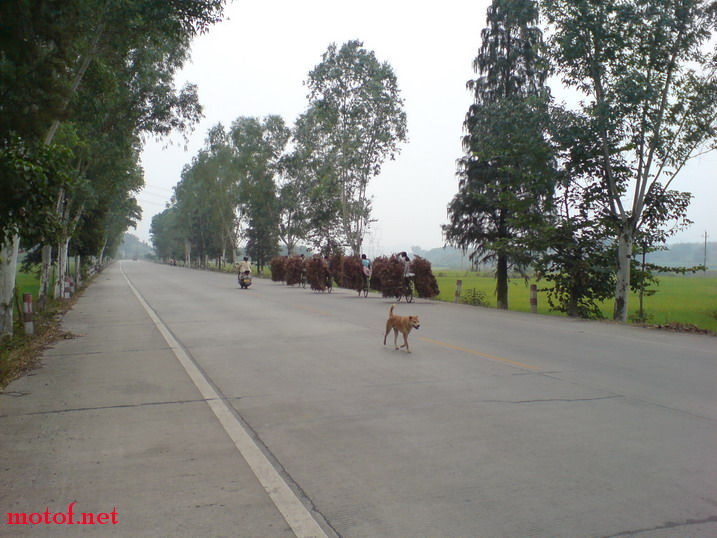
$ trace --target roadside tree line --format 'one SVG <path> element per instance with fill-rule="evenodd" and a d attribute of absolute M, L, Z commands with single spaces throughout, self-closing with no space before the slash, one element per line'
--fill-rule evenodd
<path fill-rule="evenodd" d="M 443 227 L 447 242 L 468 252 L 474 262 L 494 261 L 496 267 L 498 307 L 508 307 L 508 274 L 511 269 L 524 272 L 531 268 L 546 282 L 551 306 L 570 315 L 599 316 L 596 301 L 614 297 L 614 319 L 627 320 L 629 291 L 643 289 L 645 280 L 653 277 L 649 265 L 636 263 L 643 253 L 661 248 L 671 234 L 690 223 L 685 216 L 692 194 L 670 188 L 689 159 L 715 148 L 717 122 L 717 51 L 713 37 L 717 24 L 717 5 L 707 0 L 492 0 L 474 66 L 478 77 L 467 84 L 475 98 L 465 118 L 464 155 L 458 162 L 459 190 L 448 207 L 449 223 Z M 551 82 L 575 93 L 577 102 L 570 106 L 556 101 L 547 83 Z"/>
<path fill-rule="evenodd" d="M 61 287 L 70 255 L 101 258 L 117 246 L 124 231 L 138 221 L 142 213 L 135 197 L 144 183 L 139 157 L 145 137 L 160 137 L 175 131 L 187 133 L 202 115 L 194 85 L 175 88 L 172 75 L 186 62 L 192 37 L 205 32 L 222 17 L 224 0 L 39 0 L 0 2 L 0 202 L 0 337 L 12 334 L 15 276 L 20 248 L 27 252 L 28 259 L 41 262 L 40 304 L 49 296 L 62 297 Z M 55 266 L 55 290 L 49 290 L 51 267 Z"/>
<path fill-rule="evenodd" d="M 246 245 L 246 251 L 262 268 L 276 255 L 281 243 L 292 255 L 300 243 L 326 255 L 339 250 L 360 253 L 365 231 L 371 220 L 371 201 L 367 194 L 369 180 L 378 175 L 385 160 L 394 158 L 406 136 L 406 117 L 395 74 L 389 64 L 382 62 L 358 40 L 340 46 L 330 45 L 317 66 L 309 73 L 306 84 L 309 91 L 307 108 L 290 127 L 281 116 L 238 117 L 227 129 L 220 123 L 209 129 L 204 147 L 183 170 L 169 206 L 152 220 L 151 235 L 157 255 L 162 259 L 175 258 L 205 266 L 210 259 L 235 262 L 240 242 Z"/>

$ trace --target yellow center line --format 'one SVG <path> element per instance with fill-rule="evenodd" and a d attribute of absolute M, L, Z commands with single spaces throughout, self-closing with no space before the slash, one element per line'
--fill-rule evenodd
<path fill-rule="evenodd" d="M 326 316 L 330 316 L 334 315 L 332 313 L 317 309 L 310 307 L 303 306 L 297 305 L 294 304 L 293 307 L 299 310 L 321 315 Z"/>
<path fill-rule="evenodd" d="M 420 340 L 434 344 L 442 347 L 475 355 L 494 361 L 505 363 L 514 366 L 534 371 L 539 371 L 540 368 L 516 361 L 480 352 L 475 350 L 464 348 L 429 338 L 419 337 Z"/>

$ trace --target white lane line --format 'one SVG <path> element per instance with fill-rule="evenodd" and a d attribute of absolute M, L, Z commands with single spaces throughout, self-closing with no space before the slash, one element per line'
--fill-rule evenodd
<path fill-rule="evenodd" d="M 311 514 L 284 480 L 225 402 L 177 341 L 163 322 L 156 314 L 129 280 L 122 267 L 122 273 L 128 285 L 184 368 L 247 463 L 296 536 L 300 538 L 329 538 Z"/>

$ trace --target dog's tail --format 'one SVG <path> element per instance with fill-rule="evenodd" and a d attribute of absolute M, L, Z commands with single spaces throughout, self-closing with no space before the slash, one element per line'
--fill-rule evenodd
<path fill-rule="evenodd" d="M 393 312 L 396 305 L 394 304 L 392 304 L 389 311 L 389 317 L 393 315 Z"/>

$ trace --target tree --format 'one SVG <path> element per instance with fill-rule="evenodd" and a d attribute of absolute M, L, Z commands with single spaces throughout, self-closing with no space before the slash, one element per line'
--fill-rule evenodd
<path fill-rule="evenodd" d="M 208 133 L 206 143 L 206 150 L 209 155 L 209 164 L 214 180 L 211 185 L 211 191 L 208 193 L 215 210 L 220 228 L 222 251 L 222 262 L 225 258 L 225 250 L 229 247 L 232 258 L 232 263 L 237 263 L 237 247 L 244 219 L 240 206 L 239 194 L 240 188 L 239 182 L 240 176 L 235 153 L 232 147 L 230 136 L 221 124 L 217 124 Z"/>
<path fill-rule="evenodd" d="M 465 155 L 458 161 L 459 191 L 448 206 L 449 224 L 443 227 L 447 243 L 472 251 L 470 256 L 474 263 L 496 259 L 497 301 L 499 308 L 508 308 L 508 270 L 512 266 L 522 270 L 531 260 L 531 238 L 537 236 L 543 226 L 545 213 L 549 211 L 556 178 L 552 148 L 547 139 L 549 93 L 544 84 L 549 72 L 542 56 L 542 35 L 537 26 L 538 11 L 534 1 L 494 0 L 488 10 L 487 19 L 488 26 L 482 31 L 482 45 L 473 65 L 480 77 L 467 83 L 476 98 L 467 114 L 464 126 L 467 133 L 463 140 Z"/>
<path fill-rule="evenodd" d="M 371 220 L 370 201 L 367 196 L 367 187 L 371 178 L 378 175 L 385 159 L 394 159 L 399 150 L 398 143 L 406 141 L 406 116 L 394 72 L 389 63 L 380 63 L 373 52 L 365 49 L 361 41 L 354 40 L 346 43 L 339 49 L 335 44 L 331 44 L 318 65 L 310 72 L 306 83 L 309 89 L 309 100 L 326 143 L 325 154 L 327 158 L 325 165 L 331 167 L 339 189 L 340 221 L 345 242 L 355 254 L 360 253 L 365 231 Z"/>
<path fill-rule="evenodd" d="M 714 51 L 708 51 L 708 46 L 717 21 L 717 10 L 713 1 L 701 0 L 541 0 L 552 32 L 551 43 L 552 56 L 565 85 L 575 88 L 588 98 L 580 106 L 599 147 L 600 172 L 594 179 L 611 222 L 617 253 L 614 319 L 627 320 L 631 260 L 636 236 L 645 225 L 647 215 L 658 206 L 669 212 L 670 200 L 683 199 L 664 195 L 689 158 L 714 148 L 717 123 L 717 80 Z"/>
<path fill-rule="evenodd" d="M 176 206 L 171 206 L 153 217 L 150 228 L 150 234 L 153 247 L 157 256 L 161 260 L 176 259 L 182 257 L 184 249 L 184 238 L 177 224 L 178 211 Z"/>
<path fill-rule="evenodd" d="M 290 135 L 289 130 L 280 116 L 268 116 L 262 120 L 251 117 L 239 117 L 232 125 L 230 134 L 236 156 L 236 164 L 239 175 L 239 194 L 240 206 L 248 221 L 247 232 L 247 250 L 261 268 L 275 255 L 278 248 L 279 226 L 279 208 L 275 180 L 279 171 L 279 164 Z"/>
<path fill-rule="evenodd" d="M 58 236 L 60 228 L 54 203 L 58 192 L 73 185 L 75 179 L 71 166 L 72 152 L 58 145 L 28 144 L 16 137 L 0 143 L 0 191 L 4 194 L 0 199 L 0 338 L 13 333 L 13 303 L 18 252 L 20 241 L 19 230 L 23 231 L 26 236 L 34 241 Z"/>
<path fill-rule="evenodd" d="M 292 133 L 293 150 L 285 159 L 283 168 L 287 181 L 280 186 L 280 234 L 288 249 L 290 255 L 299 239 L 304 239 L 319 252 L 329 255 L 341 244 L 340 221 L 341 210 L 340 191 L 335 173 L 333 150 L 322 128 L 317 111 L 314 107 L 310 108 L 296 120 Z"/>

